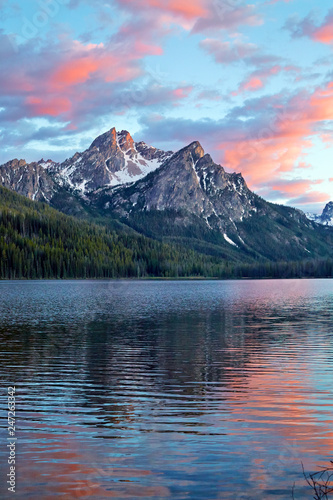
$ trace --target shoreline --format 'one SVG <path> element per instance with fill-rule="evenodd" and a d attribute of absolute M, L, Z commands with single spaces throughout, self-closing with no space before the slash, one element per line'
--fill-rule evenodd
<path fill-rule="evenodd" d="M 40 278 L 42 279 L 35 278 L 31 279 L 25 278 L 0 278 L 0 283 L 7 282 L 46 282 L 51 281 L 51 282 L 90 281 L 99 282 L 106 281 L 110 282 L 125 281 L 131 282 L 154 281 L 261 281 L 295 280 L 328 280 L 333 279 L 333 276 L 319 277 L 313 276 L 311 277 L 238 277 L 240 278 L 232 277 L 228 278 L 210 277 L 153 277 L 131 278 L 122 277 L 116 278 L 85 278 L 81 277 L 77 278 Z"/>

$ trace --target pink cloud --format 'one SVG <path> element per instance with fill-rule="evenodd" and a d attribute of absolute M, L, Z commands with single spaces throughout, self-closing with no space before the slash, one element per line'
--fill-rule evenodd
<path fill-rule="evenodd" d="M 103 85 L 105 89 L 110 84 L 118 84 L 131 81 L 143 74 L 141 59 L 143 53 L 157 53 L 158 49 L 143 44 L 132 45 L 132 51 L 121 50 L 118 45 L 86 44 L 77 41 L 63 38 L 56 48 L 52 45 L 44 45 L 42 49 L 34 54 L 34 64 L 31 66 L 29 54 L 30 52 L 29 43 L 23 47 L 16 57 L 18 69 L 13 78 L 10 58 L 2 57 L 3 75 L 0 84 L 0 90 L 3 100 L 6 95 L 12 105 L 14 96 L 17 103 L 21 100 L 23 104 L 20 110 L 21 116 L 25 116 L 25 105 L 27 116 L 58 116 L 66 114 L 66 120 L 72 120 L 83 102 L 85 107 L 89 101 L 93 102 L 95 98 L 96 87 Z M 11 109 L 5 109 L 8 114 Z"/>
<path fill-rule="evenodd" d="M 271 138 L 267 132 L 267 138 L 246 139 L 237 141 L 223 141 L 216 147 L 223 152 L 224 163 L 229 169 L 240 171 L 244 174 L 249 184 L 254 188 L 262 187 L 268 179 L 280 177 L 282 172 L 291 172 L 294 167 L 295 161 L 303 155 L 304 150 L 312 146 L 312 142 L 304 138 L 301 133 L 295 142 L 295 133 L 290 134 L 286 133 L 282 135 L 272 133 Z"/>
<path fill-rule="evenodd" d="M 307 17 L 301 21 L 298 21 L 292 18 L 287 22 L 286 26 L 291 32 L 294 37 L 304 36 L 308 37 L 314 41 L 329 45 L 333 45 L 333 10 L 330 10 L 326 16 L 321 24 L 316 24 L 311 16 Z"/>
<path fill-rule="evenodd" d="M 330 198 L 329 194 L 315 189 L 318 184 L 322 184 L 324 180 L 296 179 L 291 179 L 289 180 L 276 180 L 266 185 L 266 186 L 260 189 L 260 195 L 275 200 L 279 200 L 283 199 L 288 201 L 286 202 L 291 205 L 323 204 L 328 202 Z"/>
<path fill-rule="evenodd" d="M 142 59 L 145 55 L 158 55 L 162 53 L 162 49 L 155 44 L 141 40 L 129 39 L 126 45 L 117 42 L 106 45 L 100 44 L 84 44 L 80 42 L 63 38 L 55 50 L 52 45 L 45 45 L 42 50 L 34 55 L 34 65 L 32 66 L 23 46 L 19 54 L 20 62 L 18 70 L 13 78 L 10 61 L 6 59 L 3 69 L 3 76 L 0 83 L 0 91 L 3 99 L 9 95 L 11 99 L 10 103 L 21 102 L 20 106 L 15 106 L 15 113 L 11 112 L 9 107 L 5 110 L 8 117 L 12 115 L 14 120 L 23 117 L 43 116 L 58 117 L 65 121 L 76 122 L 87 113 L 97 113 L 101 105 L 100 101 L 104 95 L 104 106 L 118 102 L 114 95 L 121 91 L 126 94 L 121 84 L 129 84 L 144 74 Z M 176 93 L 172 98 L 173 102 L 185 97 Z M 136 99 L 126 99 L 134 105 L 140 102 Z"/>
<path fill-rule="evenodd" d="M 252 91 L 257 90 L 261 88 L 263 88 L 264 84 L 262 79 L 257 77 L 251 77 L 248 81 L 244 82 L 242 89 L 242 90 L 246 91 L 247 90 Z"/>
<path fill-rule="evenodd" d="M 228 0 L 193 0 L 190 2 L 187 0 L 117 0 L 119 7 L 124 10 L 129 11 L 136 16 L 147 19 L 148 18 L 156 25 L 162 26 L 169 25 L 178 25 L 187 30 L 196 33 L 222 29 L 227 30 L 233 30 L 242 25 L 249 25 L 253 26 L 263 23 L 254 5 L 239 3 L 233 3 Z"/>
<path fill-rule="evenodd" d="M 311 204 L 319 204 L 322 206 L 321 207 L 325 204 L 331 199 L 329 194 L 322 192 L 315 191 L 311 191 L 307 193 L 304 193 L 301 195 L 295 198 L 290 199 L 290 203 L 294 205 L 306 205 L 304 206 Z"/>
<path fill-rule="evenodd" d="M 176 89 L 172 91 L 172 94 L 176 97 L 181 99 L 185 98 L 189 96 L 193 89 L 193 86 L 187 86 L 185 87 L 181 87 Z"/>
<path fill-rule="evenodd" d="M 186 19 L 192 19 L 206 15 L 206 4 L 205 0 L 192 0 L 190 3 L 186 0 L 121 0 L 121 5 L 122 7 L 126 6 L 132 9 L 141 10 L 159 11 L 161 12 L 180 16 Z"/>
<path fill-rule="evenodd" d="M 239 87 L 236 91 L 232 92 L 232 95 L 236 96 L 242 93 L 247 92 L 252 92 L 256 91 L 265 87 L 268 82 L 270 78 L 283 72 L 290 73 L 299 73 L 300 69 L 298 67 L 289 65 L 289 66 L 274 65 L 272 66 L 264 66 L 256 70 L 251 73 L 240 83 Z"/>
<path fill-rule="evenodd" d="M 230 171 L 241 172 L 250 188 L 268 199 L 301 206 L 312 204 L 311 211 L 316 203 L 321 204 L 331 199 L 329 194 L 317 188 L 323 183 L 323 179 L 291 179 L 295 175 L 299 176 L 302 169 L 311 167 L 306 161 L 307 151 L 312 145 L 312 137 L 317 135 L 321 122 L 313 119 L 310 94 L 304 93 L 284 99 L 282 94 L 244 102 L 244 107 L 235 108 L 230 114 L 218 121 L 206 119 L 198 120 L 164 118 L 158 121 L 148 118 L 141 121 L 143 128 L 139 135 L 146 137 L 149 142 L 165 149 L 176 149 L 195 140 L 199 140 L 207 153 L 211 154 L 215 162 L 219 163 Z M 244 121 L 240 117 L 251 118 Z"/>
<path fill-rule="evenodd" d="M 200 47 L 213 56 L 216 62 L 222 64 L 234 62 L 239 60 L 248 58 L 253 55 L 258 51 L 258 47 L 254 44 L 250 43 L 246 43 L 238 41 L 233 42 L 223 42 L 217 39 L 212 39 L 208 38 L 200 42 Z"/>
<path fill-rule="evenodd" d="M 313 166 L 309 163 L 303 162 L 305 161 L 300 161 L 297 166 L 297 168 L 302 169 L 308 169 L 312 167 Z"/>
<path fill-rule="evenodd" d="M 64 97 L 52 97 L 48 98 L 46 97 L 42 99 L 37 97 L 31 96 L 27 97 L 25 102 L 30 110 L 32 116 L 42 116 L 46 115 L 53 116 L 57 116 L 67 112 L 71 109 L 71 103 L 69 99 Z"/>
<path fill-rule="evenodd" d="M 333 82 L 329 82 L 324 88 L 317 89 L 313 94 L 310 100 L 310 109 L 311 107 L 310 117 L 314 120 L 322 121 L 325 120 L 333 120 Z"/>
<path fill-rule="evenodd" d="M 46 47 L 34 56 L 34 70 L 24 60 L 20 78 L 16 78 L 13 86 L 8 72 L 0 85 L 0 90 L 4 89 L 7 80 L 8 91 L 11 95 L 16 91 L 22 97 L 29 116 L 61 116 L 64 120 L 74 122 L 85 113 L 92 113 L 97 99 L 95 94 L 103 86 L 109 97 L 114 93 L 114 85 L 131 82 L 143 74 L 142 59 L 148 55 L 160 56 L 163 52 L 159 43 L 162 37 L 170 33 L 170 26 L 177 24 L 187 30 L 204 31 L 210 27 L 218 27 L 224 29 L 232 29 L 242 24 L 256 24 L 259 20 L 252 5 L 231 5 L 229 0 L 194 0 L 190 3 L 184 0 L 122 0 L 117 3 L 121 9 L 125 9 L 130 15 L 126 24 L 122 25 L 118 33 L 112 36 L 112 41 L 107 45 L 90 43 L 84 44 L 80 42 L 61 38 L 60 47 L 54 52 Z M 185 99 L 192 92 L 192 87 L 164 91 L 156 89 L 156 85 L 152 88 L 150 96 L 145 97 L 142 101 L 156 105 L 158 96 L 178 106 L 177 100 Z M 235 42 L 237 54 L 247 55 L 255 51 L 255 46 Z M 134 100 L 126 98 L 126 90 L 122 93 L 129 103 Z M 118 102 L 116 95 L 112 101 Z M 123 112 L 120 108 L 113 112 Z M 226 52 L 231 48 L 225 47 Z"/>
<path fill-rule="evenodd" d="M 162 55 L 164 50 L 160 47 L 155 45 L 145 43 L 139 40 L 136 40 L 134 46 L 135 53 L 140 55 L 141 57 L 147 55 Z"/>
<path fill-rule="evenodd" d="M 250 3 L 240 0 L 233 1 L 229 0 L 192 0 L 191 2 L 187 0 L 104 0 L 101 4 L 107 6 L 116 4 L 120 9 L 133 17 L 133 23 L 130 19 L 130 24 L 139 24 L 148 20 L 150 21 L 151 29 L 157 26 L 164 31 L 166 27 L 178 25 L 184 29 L 195 33 L 199 33 L 217 31 L 221 29 L 229 31 L 245 25 L 255 26 L 263 23 L 258 7 Z M 71 0 L 70 4 L 74 8 L 83 2 L 90 3 L 88 0 Z M 100 2 L 95 2 L 98 8 Z M 140 17 L 140 23 L 137 22 Z"/>
<path fill-rule="evenodd" d="M 178 14 L 188 19 L 191 19 L 205 16 L 207 13 L 207 7 L 204 1 L 200 0 L 193 0 L 189 3 L 188 0 L 173 0 L 169 1 L 161 0 L 157 1 L 151 0 L 150 1 L 153 7 L 157 3 L 162 6 L 162 9 L 167 9 L 167 11 L 172 13 L 176 15 Z"/>
<path fill-rule="evenodd" d="M 70 87 L 79 83 L 83 83 L 87 81 L 99 68 L 99 62 L 92 57 L 80 57 L 80 58 L 69 60 L 65 62 L 61 62 L 51 77 L 51 81 L 53 85 L 62 88 L 66 87 Z"/>
<path fill-rule="evenodd" d="M 332 44 L 333 42 L 333 19 L 328 22 L 315 30 L 312 34 L 312 38 L 315 40 L 325 44 Z"/>
<path fill-rule="evenodd" d="M 326 201 L 331 196 L 317 189 L 321 180 L 298 180 L 294 182 L 282 180 L 288 175 L 298 176 L 301 170 L 317 167 L 309 164 L 308 155 L 309 151 L 314 145 L 314 140 L 328 135 L 327 123 L 333 119 L 333 80 L 326 84 L 311 91 L 299 91 L 294 94 L 283 93 L 250 99 L 243 104 L 232 109 L 223 119 L 216 121 L 207 118 L 202 120 L 178 119 L 166 119 L 157 124 L 143 121 L 144 127 L 142 135 L 147 136 L 150 142 L 159 144 L 163 147 L 163 141 L 171 149 L 194 140 L 200 140 L 207 152 L 212 153 L 214 159 L 229 170 L 242 173 L 250 187 L 259 193 L 268 193 L 274 200 L 279 193 L 284 201 L 300 199 L 293 204 L 305 204 L 307 199 L 309 203 Z M 295 72 L 299 69 L 292 66 L 277 66 L 270 68 L 269 74 L 276 74 L 280 71 Z"/>
<path fill-rule="evenodd" d="M 106 48 L 98 46 L 88 47 L 82 46 L 80 51 L 75 43 L 74 50 L 68 50 L 64 58 L 55 62 L 54 69 L 43 76 L 43 88 L 39 89 L 39 81 L 34 81 L 33 90 L 27 98 L 26 103 L 30 105 L 30 109 L 37 116 L 43 115 L 58 116 L 69 113 L 68 118 L 73 119 L 75 115 L 75 108 L 79 106 L 82 101 L 89 100 L 92 96 L 93 88 L 88 86 L 96 79 L 103 82 L 125 82 L 133 79 L 140 74 L 140 68 L 133 59 L 128 58 L 123 61 L 121 57 L 108 52 Z"/>
<path fill-rule="evenodd" d="M 273 96 L 258 101 L 257 110 L 260 115 L 268 111 L 273 112 L 270 121 L 263 122 L 262 127 L 257 126 L 256 130 L 249 133 L 244 130 L 226 140 L 222 140 L 216 146 L 223 154 L 223 161 L 230 169 L 240 171 L 244 174 L 252 188 L 259 188 L 264 186 L 266 181 L 281 177 L 283 173 L 292 172 L 297 165 L 304 163 L 306 152 L 312 145 L 312 136 L 316 134 L 318 126 L 333 117 L 333 81 L 322 88 L 318 88 L 311 94 L 303 92 L 288 99 L 283 106 L 278 103 L 282 96 Z"/>
<path fill-rule="evenodd" d="M 312 186 L 323 183 L 323 180 L 298 179 L 294 179 L 290 180 L 276 180 L 272 186 L 273 190 L 281 192 L 284 194 L 292 195 L 294 197 L 302 195 L 307 191 L 312 188 Z"/>
<path fill-rule="evenodd" d="M 101 43 L 98 47 L 90 44 L 88 52 L 86 46 L 80 45 L 81 51 L 77 49 L 77 41 L 75 45 L 75 51 L 69 52 L 66 60 L 61 60 L 51 76 L 50 81 L 52 85 L 64 88 L 86 82 L 92 78 L 98 78 L 106 82 L 126 82 L 134 79 L 142 74 L 140 67 L 139 62 L 144 55 L 159 55 L 163 52 L 160 47 L 146 44 L 140 41 L 135 41 L 132 48 L 125 54 L 117 49 L 119 47 L 104 47 Z"/>
<path fill-rule="evenodd" d="M 207 17 L 209 10 L 209 0 L 194 0 L 190 2 L 186 0 L 117 0 L 118 5 L 121 9 L 131 13 L 134 18 L 134 25 L 140 16 L 140 21 L 150 20 L 150 30 L 154 30 L 158 25 L 162 31 L 161 35 L 167 26 L 178 25 L 187 30 L 191 29 L 198 18 Z"/>

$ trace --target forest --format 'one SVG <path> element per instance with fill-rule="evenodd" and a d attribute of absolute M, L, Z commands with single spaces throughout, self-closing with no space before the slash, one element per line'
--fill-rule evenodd
<path fill-rule="evenodd" d="M 38 203 L 27 199 L 5 188 L 0 187 L 0 279 L 70 279 L 79 278 L 86 279 L 109 278 L 215 278 L 219 279 L 333 277 L 333 259 L 313 259 L 298 261 L 265 261 L 237 262 L 229 260 L 218 255 L 208 255 L 176 243 L 164 243 L 131 231 L 116 230 L 105 221 L 105 225 L 77 219 L 63 214 L 43 203 Z"/>

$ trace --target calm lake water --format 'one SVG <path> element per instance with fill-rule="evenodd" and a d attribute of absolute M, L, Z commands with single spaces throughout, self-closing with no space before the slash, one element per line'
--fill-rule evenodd
<path fill-rule="evenodd" d="M 77 498 L 108 499 L 242 499 L 271 500 L 290 499 L 292 486 L 296 482 L 295 498 L 313 498 L 302 477 L 301 462 L 311 471 L 333 457 L 333 280 L 271 280 L 265 281 L 182 281 L 158 282 L 138 281 L 0 282 L 0 375 L 2 383 L 1 460 L 0 498 L 37 499 Z M 5 482 L 8 471 L 6 446 L 7 432 L 5 399 L 8 386 L 16 385 L 17 401 L 17 494 L 8 494 Z"/>

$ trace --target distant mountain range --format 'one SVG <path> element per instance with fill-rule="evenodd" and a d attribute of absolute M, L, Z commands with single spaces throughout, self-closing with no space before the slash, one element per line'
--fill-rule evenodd
<path fill-rule="evenodd" d="M 193 142 L 177 152 L 159 150 L 142 142 L 135 142 L 127 131 L 118 132 L 113 128 L 94 140 L 88 149 L 60 163 L 42 160 L 28 164 L 23 160 L 13 160 L 0 166 L 0 184 L 35 201 L 42 201 L 68 214 L 108 220 L 117 220 L 139 233 L 152 238 L 193 248 L 197 251 L 233 261 L 280 260 L 295 260 L 332 256 L 333 229 L 327 226 L 333 225 L 333 201 L 326 206 L 321 216 L 306 215 L 300 210 L 267 202 L 250 190 L 241 174 L 228 173 L 205 152 L 199 142 Z"/>
<path fill-rule="evenodd" d="M 329 226 L 333 226 L 333 202 L 331 201 L 329 202 L 328 202 L 323 210 L 322 214 L 320 215 L 308 213 L 306 215 L 309 219 L 323 225 Z"/>
<path fill-rule="evenodd" d="M 34 162 L 27 164 L 25 160 L 13 160 L 0 166 L 0 180 L 2 185 L 28 197 L 33 200 L 51 202 L 54 195 L 59 189 L 64 188 L 84 198 L 90 194 L 101 188 L 108 188 L 132 182 L 142 178 L 165 162 L 174 153 L 161 151 L 142 142 L 135 143 L 127 131 L 117 132 L 114 128 L 96 138 L 88 149 L 82 153 L 78 153 L 61 163 L 56 163 L 51 160 Z"/>

